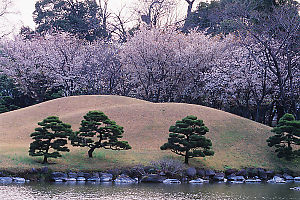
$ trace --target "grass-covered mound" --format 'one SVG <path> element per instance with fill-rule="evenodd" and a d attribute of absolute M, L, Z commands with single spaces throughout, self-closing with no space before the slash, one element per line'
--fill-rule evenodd
<path fill-rule="evenodd" d="M 210 130 L 205 136 L 212 140 L 215 155 L 212 157 L 191 159 L 190 163 L 197 166 L 210 167 L 221 170 L 228 167 L 236 168 L 249 167 L 258 167 L 278 169 L 281 168 L 289 168 L 296 171 L 300 163 L 299 159 L 291 162 L 287 162 L 277 158 L 272 149 L 267 146 L 266 139 L 272 135 L 270 127 L 240 117 L 232 114 L 203 106 L 179 103 L 152 103 L 132 98 L 117 96 L 75 96 L 53 100 L 11 112 L 0 114 L 0 161 L 2 169 L 15 170 L 20 170 L 43 166 L 38 162 L 43 158 L 35 158 L 28 156 L 29 145 L 32 141 L 30 135 L 37 126 L 37 123 L 48 116 L 54 115 L 59 117 L 63 122 L 71 124 L 73 130 L 77 130 L 83 117 L 88 111 L 95 110 L 101 110 L 111 119 L 116 121 L 119 125 L 124 127 L 124 140 L 127 140 L 132 147 L 132 150 L 126 151 L 96 150 L 93 158 L 88 158 L 87 153 L 87 149 L 81 148 L 70 147 L 71 151 L 68 153 L 62 153 L 64 157 L 49 161 L 56 164 L 50 165 L 52 169 L 61 170 L 71 169 L 74 170 L 90 170 L 133 165 L 141 163 L 146 164 L 153 160 L 159 159 L 165 156 L 173 156 L 176 158 L 184 159 L 172 153 L 160 150 L 160 146 L 167 141 L 169 127 L 177 121 L 188 115 L 194 115 L 203 120 L 205 124 Z"/>

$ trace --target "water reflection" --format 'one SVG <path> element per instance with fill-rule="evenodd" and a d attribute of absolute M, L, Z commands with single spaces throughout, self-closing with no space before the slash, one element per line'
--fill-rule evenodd
<path fill-rule="evenodd" d="M 91 183 L 85 183 L 71 182 L 69 183 L 50 184 L 42 183 L 31 183 L 22 185 L 18 184 L 0 185 L 0 195 L 1 199 L 11 199 L 15 200 L 22 199 L 36 199 L 40 200 L 53 199 L 79 199 L 116 200 L 127 199 L 138 200 L 140 199 L 151 200 L 155 199 L 160 200 L 174 200 L 192 199 L 215 200 L 248 200 L 258 199 L 275 200 L 300 200 L 300 191 L 293 191 L 288 188 L 298 186 L 300 185 L 295 183 L 283 184 L 202 184 L 195 185 L 189 184 L 176 184 L 172 185 L 158 184 L 133 184 Z"/>

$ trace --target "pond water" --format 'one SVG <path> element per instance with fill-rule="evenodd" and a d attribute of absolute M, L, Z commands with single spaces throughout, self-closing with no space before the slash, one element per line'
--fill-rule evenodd
<path fill-rule="evenodd" d="M 86 183 L 80 184 L 76 183 L 72 184 L 60 183 L 62 184 L 38 183 L 28 183 L 26 184 L 18 184 L 0 185 L 0 199 L 4 200 L 33 199 L 41 200 L 45 199 L 58 199 L 62 200 L 67 199 L 91 199 L 110 200 L 132 199 L 137 200 L 141 199 L 150 200 L 158 199 L 165 200 L 198 199 L 209 200 L 251 200 L 255 199 L 274 200 L 300 200 L 300 191 L 296 191 L 289 189 L 292 187 L 300 186 L 300 183 L 278 184 L 227 184 L 223 183 L 194 185 L 190 184 L 167 185 L 163 184 L 109 184 L 98 184 Z"/>

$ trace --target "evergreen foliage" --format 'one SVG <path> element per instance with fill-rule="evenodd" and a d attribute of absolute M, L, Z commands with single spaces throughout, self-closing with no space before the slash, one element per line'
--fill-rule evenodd
<path fill-rule="evenodd" d="M 297 2 L 292 0 L 278 0 L 280 1 L 272 0 L 217 0 L 219 1 L 214 0 L 207 2 L 200 2 L 196 10 L 191 13 L 189 19 L 185 19 L 188 21 L 187 28 L 191 30 L 195 28 L 202 31 L 205 31 L 210 34 L 215 35 L 221 33 L 229 34 L 236 31 L 240 28 L 237 22 L 239 19 L 252 18 L 253 22 L 258 24 L 261 19 L 256 19 L 253 17 L 253 13 L 267 15 L 273 12 L 274 8 L 279 6 L 297 4 Z"/>
<path fill-rule="evenodd" d="M 267 139 L 268 145 L 269 147 L 275 146 L 276 150 L 274 151 L 277 152 L 277 156 L 280 158 L 284 158 L 287 160 L 291 160 L 299 156 L 300 156 L 300 149 L 295 146 L 300 146 L 300 120 L 295 120 L 295 117 L 291 114 L 286 113 L 282 118 L 280 118 L 278 125 L 271 130 L 271 131 L 275 133 L 275 135 L 270 137 Z M 295 148 L 298 150 L 293 150 L 293 148 Z"/>
<path fill-rule="evenodd" d="M 72 146 L 89 147 L 88 154 L 89 158 L 93 157 L 93 153 L 96 148 L 100 148 L 116 150 L 127 150 L 132 148 L 127 141 L 119 141 L 118 139 L 123 137 L 122 134 L 124 132 L 122 127 L 116 124 L 116 122 L 109 119 L 103 112 L 99 111 L 90 111 L 84 116 L 84 120 L 81 121 L 81 126 L 78 132 L 74 133 L 70 138 Z"/>
<path fill-rule="evenodd" d="M 161 150 L 166 150 L 170 149 L 174 153 L 185 157 L 185 163 L 188 164 L 188 158 L 198 157 L 213 156 L 214 152 L 211 150 L 212 144 L 211 140 L 206 138 L 204 136 L 209 130 L 204 124 L 202 120 L 198 120 L 196 116 L 188 116 L 179 121 L 176 122 L 175 126 L 170 126 L 169 131 L 169 135 L 168 142 L 161 146 Z"/>
<path fill-rule="evenodd" d="M 35 140 L 30 144 L 29 155 L 32 156 L 44 156 L 43 163 L 48 163 L 48 158 L 54 158 L 61 157 L 60 151 L 63 152 L 69 152 L 68 146 L 66 147 L 68 135 L 69 136 L 72 134 L 71 125 L 62 122 L 58 117 L 54 116 L 49 116 L 42 121 L 38 123 L 41 127 L 36 128 L 35 131 L 30 135 Z"/>
<path fill-rule="evenodd" d="M 14 104 L 13 99 L 9 96 L 2 96 L 4 97 L 0 97 L 0 113 L 2 113 L 18 109 L 19 107 L 15 105 Z"/>
<path fill-rule="evenodd" d="M 108 37 L 108 34 L 106 30 L 106 26 L 104 20 L 101 15 L 103 11 L 95 1 L 91 0 L 78 1 L 72 0 L 38 0 L 35 5 L 34 17 L 34 21 L 37 25 L 36 32 L 43 34 L 50 32 L 60 32 L 58 31 L 67 32 L 76 35 L 89 41 L 93 41 L 98 38 L 104 37 Z"/>
<path fill-rule="evenodd" d="M 0 77 L 0 113 L 2 113 L 14 110 L 19 108 L 20 104 L 21 106 L 22 104 L 19 100 L 22 95 L 19 91 L 17 87 L 14 83 L 12 79 L 11 79 L 7 76 L 5 74 L 1 74 Z"/>

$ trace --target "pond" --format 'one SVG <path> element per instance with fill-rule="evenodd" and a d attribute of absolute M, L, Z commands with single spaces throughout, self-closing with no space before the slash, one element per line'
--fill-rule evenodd
<path fill-rule="evenodd" d="M 16 184 L 0 185 L 0 198 L 7 200 L 11 199 L 15 200 L 22 199 L 36 199 L 40 200 L 47 199 L 93 199 L 114 200 L 129 199 L 140 200 L 138 199 L 152 200 L 156 199 L 167 200 L 195 199 L 212 200 L 234 200 L 251 200 L 255 199 L 274 200 L 300 200 L 300 191 L 296 191 L 289 189 L 300 185 L 300 183 L 276 184 L 227 184 L 223 183 L 207 184 L 196 184 L 198 185 L 186 184 L 171 185 L 161 184 L 148 184 L 144 183 L 138 184 L 115 184 L 109 183 L 105 184 L 101 183 L 86 183 L 80 184 L 76 183 L 72 184 L 62 183 L 27 183 L 25 184 Z"/>

